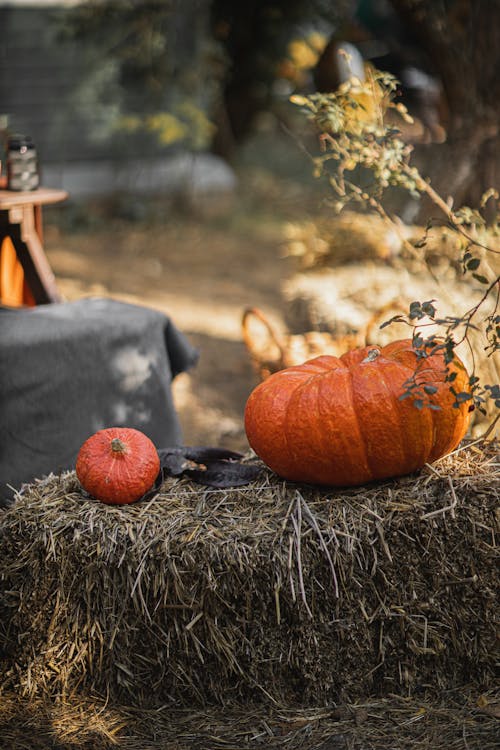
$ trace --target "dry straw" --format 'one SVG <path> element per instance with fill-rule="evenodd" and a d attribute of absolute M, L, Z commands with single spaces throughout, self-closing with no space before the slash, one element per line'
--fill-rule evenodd
<path fill-rule="evenodd" d="M 347 491 L 329 490 L 284 482 L 263 467 L 258 481 L 239 489 L 211 490 L 182 479 L 168 479 L 153 499 L 122 507 L 106 506 L 83 495 L 73 472 L 46 478 L 24 489 L 13 506 L 0 516 L 0 637 L 3 689 L 31 701 L 44 699 L 71 700 L 90 694 L 149 712 L 161 706 L 189 710 L 260 702 L 272 706 L 324 706 L 397 696 L 415 701 L 429 689 L 442 693 L 468 683 L 478 695 L 493 688 L 495 622 L 498 612 L 497 526 L 500 489 L 498 442 L 469 445 L 413 476 Z"/>
<path fill-rule="evenodd" d="M 384 699 L 359 701 L 355 704 L 302 709 L 254 704 L 221 708 L 140 710 L 131 706 L 111 706 L 100 699 L 82 698 L 68 702 L 28 701 L 11 694 L 0 696 L 0 749 L 5 750 L 323 750 L 498 750 L 500 702 L 493 692 L 479 694 L 469 689 L 437 696 L 427 694 L 414 699 L 393 696 Z"/>

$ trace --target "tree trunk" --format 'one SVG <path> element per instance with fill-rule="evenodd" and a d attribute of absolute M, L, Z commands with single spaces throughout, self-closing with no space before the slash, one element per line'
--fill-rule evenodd
<path fill-rule="evenodd" d="M 436 74 L 441 80 L 445 100 L 447 140 L 443 145 L 421 146 L 415 148 L 415 163 L 444 199 L 452 198 L 454 206 L 468 205 L 478 207 L 481 196 L 489 187 L 499 187 L 500 167 L 500 0 L 483 0 L 479 3 L 468 0 L 390 0 L 400 19 L 412 29 L 422 48 L 434 65 Z M 423 202 L 420 219 L 429 217 L 429 206 Z M 491 200 L 489 207 L 490 218 L 493 204 Z"/>

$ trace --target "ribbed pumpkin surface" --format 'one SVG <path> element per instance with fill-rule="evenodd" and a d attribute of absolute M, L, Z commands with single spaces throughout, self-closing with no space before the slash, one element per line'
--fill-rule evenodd
<path fill-rule="evenodd" d="M 382 348 L 371 346 L 353 350 L 339 357 L 323 356 L 273 374 L 254 389 L 248 400 L 245 411 L 245 427 L 249 444 L 258 456 L 276 473 L 288 480 L 340 486 L 360 485 L 374 480 L 403 475 L 416 470 L 453 450 L 464 437 L 470 420 L 469 402 L 453 408 L 455 397 L 450 391 L 450 382 L 445 381 L 446 369 L 443 355 L 435 354 L 419 361 L 409 339 L 392 343 Z M 419 384 L 437 387 L 436 393 L 427 398 L 440 409 L 416 408 L 410 397 L 400 401 L 405 382 L 417 371 Z M 453 386 L 456 392 L 468 390 L 468 374 L 457 357 L 450 369 L 457 373 Z"/>

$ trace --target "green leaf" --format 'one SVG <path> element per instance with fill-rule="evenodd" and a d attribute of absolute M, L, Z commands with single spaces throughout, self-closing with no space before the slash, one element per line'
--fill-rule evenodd
<path fill-rule="evenodd" d="M 395 322 L 405 322 L 404 317 L 401 315 L 395 315 L 390 319 L 382 323 L 379 327 L 380 331 L 381 330 L 385 328 Z"/>
<path fill-rule="evenodd" d="M 413 340 L 413 344 L 414 348 L 419 349 L 420 349 L 424 346 L 425 342 L 423 338 L 420 334 L 418 334 L 414 336 Z"/>
<path fill-rule="evenodd" d="M 315 111 L 316 108 L 312 101 L 306 97 L 298 95 L 292 95 L 289 99 L 290 102 L 299 106 L 307 107 L 313 111 Z"/>
<path fill-rule="evenodd" d="M 422 247 L 426 246 L 427 242 L 427 238 L 422 238 L 422 239 L 413 243 L 414 247 L 418 249 L 422 248 Z"/>
<path fill-rule="evenodd" d="M 435 300 L 431 300 L 431 301 L 424 302 L 422 305 L 422 309 L 428 316 L 432 318 L 434 317 L 436 313 L 436 309 L 432 303 Z"/>
<path fill-rule="evenodd" d="M 468 270 L 473 271 L 477 270 L 477 269 L 480 265 L 481 261 L 477 258 L 472 258 L 466 262 L 466 266 Z"/>
<path fill-rule="evenodd" d="M 412 395 L 410 391 L 406 391 L 400 395 L 398 399 L 399 400 L 401 401 L 406 399 Z"/>
<path fill-rule="evenodd" d="M 497 200 L 499 199 L 499 194 L 497 190 L 492 187 L 491 187 L 483 194 L 481 198 L 480 205 L 482 207 L 484 207 L 490 198 L 493 198 Z"/>

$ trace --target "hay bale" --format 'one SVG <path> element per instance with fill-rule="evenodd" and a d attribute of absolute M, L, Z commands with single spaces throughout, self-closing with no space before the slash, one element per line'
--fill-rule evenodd
<path fill-rule="evenodd" d="M 384 218 L 376 213 L 365 213 L 345 209 L 339 213 L 330 213 L 308 221 L 296 222 L 285 225 L 283 241 L 285 254 L 299 270 L 306 271 L 341 267 L 347 264 L 387 264 L 406 268 L 416 274 L 434 273 L 448 282 L 461 278 L 463 273 L 463 256 L 466 251 L 470 251 L 481 260 L 482 272 L 495 276 L 499 273 L 500 225 L 474 227 L 469 225 L 464 235 L 447 225 L 434 224 L 429 227 L 405 224 L 398 219 Z"/>
<path fill-rule="evenodd" d="M 356 264 L 292 274 L 282 285 L 285 321 L 291 332 L 297 334 L 312 330 L 341 335 L 363 332 L 374 315 L 394 304 L 399 312 L 414 299 L 426 300 L 436 298 L 435 289 L 428 279 L 418 279 L 405 269 L 398 269 L 386 266 Z M 406 325 L 402 336 L 408 336 L 410 330 Z M 392 317 L 389 311 L 385 319 Z"/>
<path fill-rule="evenodd" d="M 485 690 L 492 684 L 498 583 L 494 542 L 499 498 L 498 443 L 468 446 L 414 476 L 342 492 L 283 482 L 262 466 L 260 481 L 234 490 L 210 490 L 180 479 L 168 479 L 152 500 L 123 507 L 107 507 L 83 495 L 73 472 L 49 477 L 26 488 L 0 520 L 0 644 L 3 654 L 3 674 L 23 696 L 66 696 L 82 691 L 141 707 L 217 705 L 260 698 L 305 705 L 354 700 L 366 695 L 415 694 L 425 686 L 443 690 L 470 682 Z"/>
<path fill-rule="evenodd" d="M 227 750 L 231 749 L 286 750 L 397 750 L 498 750 L 498 721 L 500 701 L 494 691 L 479 693 L 469 688 L 440 695 L 428 692 L 413 699 L 395 696 L 384 699 L 368 699 L 361 703 L 336 706 L 306 707 L 254 704 L 217 707 L 151 710 L 111 704 L 104 699 L 80 697 L 66 702 L 44 700 L 28 701 L 9 691 L 3 694 L 0 703 L 0 749 L 8 750 L 110 750 L 117 747 L 129 750 Z"/>
<path fill-rule="evenodd" d="M 315 269 L 369 261 L 386 261 L 401 253 L 403 246 L 403 238 L 410 232 L 401 224 L 394 224 L 376 214 L 345 210 L 338 214 L 334 213 L 318 217 L 314 220 L 287 224 L 284 229 L 284 237 L 285 255 L 295 260 L 300 269 Z"/>

